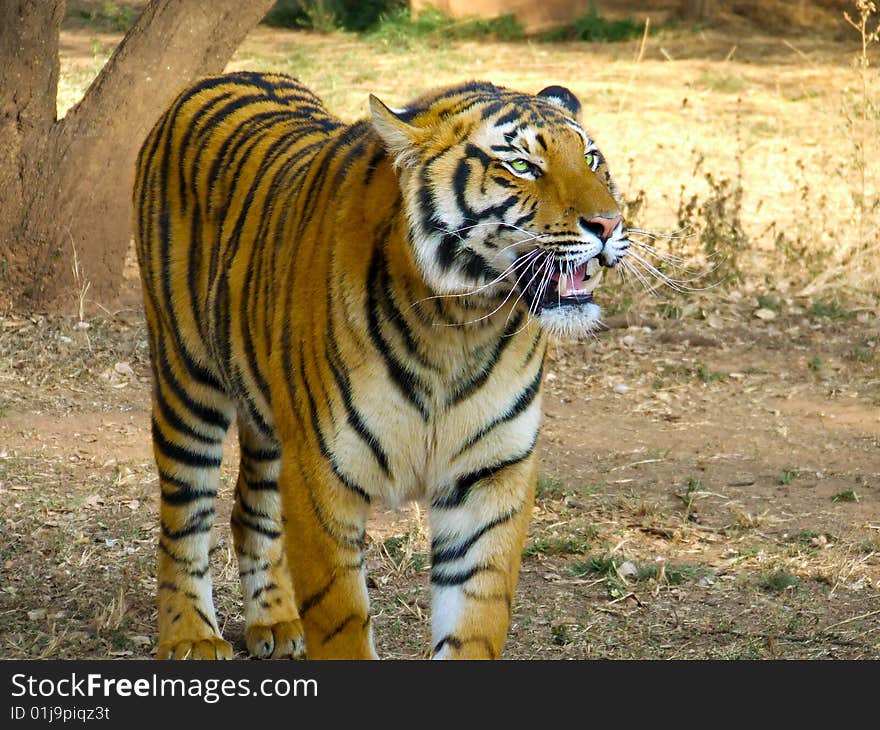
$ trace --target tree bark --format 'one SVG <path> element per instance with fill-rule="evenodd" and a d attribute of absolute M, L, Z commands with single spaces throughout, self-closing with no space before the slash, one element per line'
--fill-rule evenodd
<path fill-rule="evenodd" d="M 49 133 L 56 121 L 56 102 L 59 71 L 58 46 L 59 31 L 64 12 L 64 0 L 52 2 L 29 2 L 25 0 L 7 0 L 0 5 L 0 308 L 13 302 L 12 293 L 33 276 L 33 270 L 30 246 L 16 244 L 33 190 L 29 188 L 29 171 L 37 168 L 44 155 Z"/>
<path fill-rule="evenodd" d="M 0 6 L 0 306 L 69 310 L 77 306 L 87 286 L 90 301 L 109 304 L 119 292 L 125 255 L 131 243 L 131 194 L 137 150 L 158 115 L 180 89 L 196 77 L 221 71 L 238 45 L 272 5 L 273 0 L 152 0 L 112 55 L 80 103 L 70 110 L 63 120 L 55 120 L 58 73 L 58 38 L 64 7 L 64 0 L 5 0 Z"/>

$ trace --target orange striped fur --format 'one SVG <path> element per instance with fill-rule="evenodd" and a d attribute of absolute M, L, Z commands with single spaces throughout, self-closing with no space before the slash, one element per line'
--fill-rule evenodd
<path fill-rule="evenodd" d="M 365 521 L 372 502 L 427 499 L 432 528 L 433 652 L 439 658 L 498 658 L 504 643 L 536 480 L 535 444 L 540 424 L 540 391 L 547 332 L 588 332 L 600 313 L 591 296 L 603 267 L 614 266 L 626 253 L 628 240 L 602 154 L 577 122 L 581 106 L 569 91 L 554 86 L 532 96 L 477 82 L 435 92 L 395 111 L 371 97 L 372 118 L 347 126 L 329 115 L 317 98 L 293 79 L 279 75 L 239 73 L 203 79 L 180 94 L 148 135 L 138 158 L 134 198 L 136 233 L 153 367 L 153 441 L 161 488 L 158 588 L 159 658 L 230 658 L 233 650 L 221 636 L 212 601 L 209 544 L 224 436 L 235 417 L 241 445 L 232 527 L 243 591 L 247 650 L 255 657 L 375 658 L 364 564 Z"/>

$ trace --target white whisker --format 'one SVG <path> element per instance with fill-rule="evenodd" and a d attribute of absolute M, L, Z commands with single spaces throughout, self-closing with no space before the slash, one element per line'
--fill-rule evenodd
<path fill-rule="evenodd" d="M 504 299 L 496 308 L 487 314 L 475 319 L 461 323 L 447 324 L 441 326 L 461 326 L 469 324 L 473 324 L 488 318 L 492 316 L 502 309 L 510 298 L 514 291 L 517 291 L 519 283 L 523 277 L 528 273 L 529 269 L 527 266 L 518 276 L 513 286 Z M 534 261 L 534 256 L 530 256 L 533 252 L 535 254 L 544 253 L 537 249 L 521 259 L 524 262 L 529 260 Z M 511 309 L 511 313 L 522 294 L 521 290 Z"/>
<path fill-rule="evenodd" d="M 695 278 L 684 280 L 673 279 L 662 272 L 634 251 L 630 251 L 630 256 L 644 268 L 649 273 L 657 279 L 674 290 L 683 293 L 699 291 L 705 291 L 716 286 L 704 287 L 693 287 L 689 286 L 690 282 L 696 280 Z"/>

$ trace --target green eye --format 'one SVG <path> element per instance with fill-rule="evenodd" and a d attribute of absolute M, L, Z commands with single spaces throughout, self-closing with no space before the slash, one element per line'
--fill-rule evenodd
<path fill-rule="evenodd" d="M 518 173 L 524 173 L 530 170 L 531 166 L 529 162 L 521 158 L 519 158 L 514 160 L 509 163 L 511 168 Z"/>
<path fill-rule="evenodd" d="M 594 171 L 597 169 L 599 162 L 599 155 L 594 151 L 586 153 L 585 159 L 589 167 Z"/>

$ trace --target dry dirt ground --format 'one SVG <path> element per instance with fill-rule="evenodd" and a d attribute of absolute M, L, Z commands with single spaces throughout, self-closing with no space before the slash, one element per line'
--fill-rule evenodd
<path fill-rule="evenodd" d="M 751 243 L 748 284 L 678 298 L 666 289 L 655 299 L 609 280 L 601 291 L 616 313 L 594 341 L 552 347 L 545 390 L 540 484 L 505 657 L 515 658 L 880 658 L 880 305 L 875 297 L 836 300 L 822 288 L 798 297 L 803 274 L 768 243 L 767 226 L 774 221 L 822 241 L 850 225 L 833 217 L 846 181 L 824 170 L 824 140 L 838 132 L 838 93 L 851 79 L 851 45 L 806 38 L 727 37 L 718 34 L 652 39 L 638 63 L 638 42 L 605 46 L 462 43 L 392 49 L 358 39 L 258 31 L 245 43 L 231 67 L 270 68 L 298 74 L 346 119 L 360 115 L 369 91 L 397 104 L 432 85 L 477 75 L 526 90 L 563 82 L 589 101 L 590 121 L 626 190 L 648 190 L 643 226 L 673 227 L 681 188 L 702 183 L 692 171 L 696 158 L 719 175 L 742 174 Z M 149 439 L 149 389 L 146 339 L 133 267 L 127 298 L 85 319 L 17 313 L 0 315 L 0 657 L 150 657 L 155 645 L 155 559 L 158 495 Z M 414 508 L 377 512 L 369 528 L 368 560 L 377 644 L 382 657 L 424 658 L 430 645 L 427 537 L 424 516 Z M 218 617 L 243 657 L 243 623 L 228 521 L 235 472 L 233 435 L 227 450 L 213 557 Z M 119 37 L 82 31 L 62 34 L 61 113 L 78 100 Z M 821 193 L 826 206 L 811 217 L 802 214 Z"/>
<path fill-rule="evenodd" d="M 717 297 L 710 309 L 700 308 L 678 317 L 616 316 L 594 342 L 552 347 L 545 391 L 546 422 L 540 445 L 542 474 L 507 650 L 508 658 L 880 658 L 880 381 L 874 311 L 835 311 L 836 318 L 782 302 L 773 321 L 755 318 L 753 303 Z M 76 318 L 6 317 L 0 324 L 0 657 L 147 657 L 155 647 L 155 552 L 158 499 L 149 441 L 149 389 L 145 334 L 138 312 L 79 324 Z M 400 511 L 378 510 L 369 528 L 368 558 L 377 644 L 384 657 L 424 657 L 430 644 L 425 521 L 414 507 Z M 224 468 L 214 558 L 218 612 L 227 637 L 243 650 L 237 574 L 227 521 L 234 481 L 234 436 Z"/>

